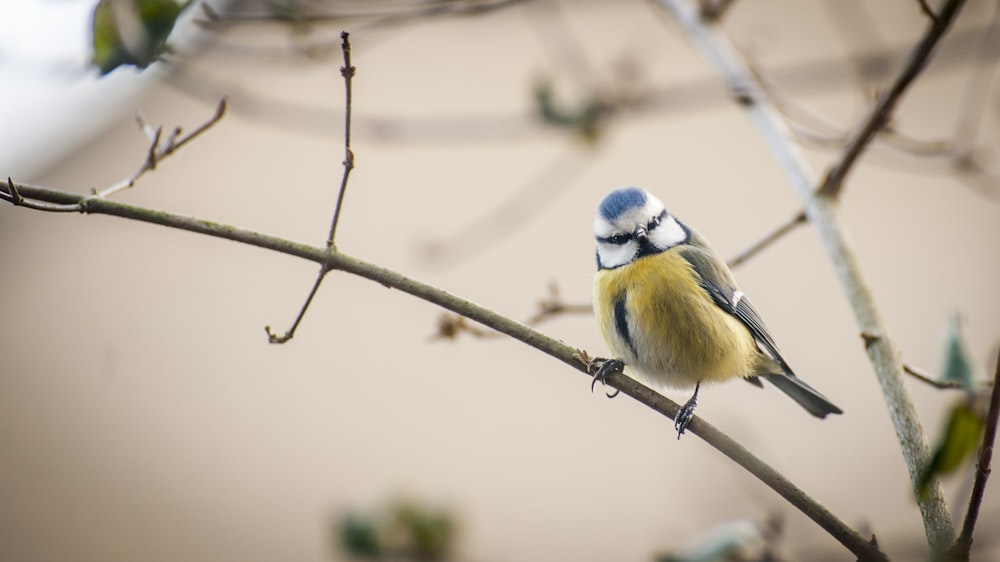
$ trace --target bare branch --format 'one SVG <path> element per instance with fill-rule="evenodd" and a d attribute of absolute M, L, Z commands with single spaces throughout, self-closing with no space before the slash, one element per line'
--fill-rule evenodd
<path fill-rule="evenodd" d="M 122 181 L 93 194 L 97 198 L 106 198 L 120 191 L 133 187 L 140 177 L 150 171 L 154 170 L 159 161 L 169 156 L 216 124 L 224 117 L 227 107 L 227 98 L 220 99 L 212 116 L 193 131 L 180 139 L 181 129 L 176 127 L 165 144 L 161 146 L 162 125 L 153 130 L 139 113 L 135 118 L 139 127 L 150 139 L 150 143 L 145 160 L 141 166 L 127 178 Z"/>
<path fill-rule="evenodd" d="M 866 334 L 865 349 L 872 363 L 899 440 L 912 483 L 916 486 L 929 451 L 928 442 L 918 415 L 904 383 L 899 352 L 881 318 L 871 290 L 863 276 L 854 251 L 838 218 L 833 199 L 817 192 L 814 172 L 798 147 L 790 142 L 787 126 L 726 36 L 714 26 L 705 25 L 689 0 L 659 0 L 723 75 L 734 92 L 739 92 L 739 100 L 802 199 L 805 212 L 833 263 L 862 333 Z M 934 482 L 923 497 L 918 500 L 929 544 L 936 555 L 953 545 L 955 534 L 940 483 Z M 850 151 L 856 157 L 872 137 L 858 133 Z M 950 22 L 962 1 L 950 0 L 942 18 Z M 906 65 L 905 73 L 918 72 L 921 66 Z M 847 159 L 832 170 L 848 171 Z M 944 31 L 934 26 L 931 35 L 938 38 Z M 863 129 L 867 130 L 878 119 L 866 121 Z M 934 44 L 925 39 L 920 45 Z"/>
<path fill-rule="evenodd" d="M 400 4 L 400 8 L 386 8 L 367 11 L 356 10 L 328 11 L 309 10 L 304 7 L 294 14 L 267 13 L 235 13 L 222 15 L 202 1 L 206 19 L 196 20 L 196 24 L 209 28 L 247 24 L 311 25 L 342 24 L 346 21 L 357 20 L 359 24 L 351 25 L 355 29 L 366 29 L 396 25 L 425 18 L 435 18 L 453 16 L 475 16 L 488 13 L 521 3 L 527 0 L 481 0 L 473 2 L 427 2 L 415 8 Z"/>
<path fill-rule="evenodd" d="M 344 63 L 340 70 L 345 83 L 345 106 L 344 149 L 343 172 L 333 213 L 330 230 L 326 244 L 327 249 L 335 249 L 334 240 L 350 173 L 354 167 L 354 156 L 350 147 L 352 96 L 352 80 L 356 71 L 355 67 L 351 64 L 351 50 L 348 32 L 344 31 L 341 35 L 341 45 Z M 302 320 L 329 270 L 325 267 L 321 267 L 310 291 L 291 327 L 283 335 L 277 335 L 269 326 L 265 326 L 265 330 L 270 344 L 283 344 L 293 338 L 295 332 Z"/>
<path fill-rule="evenodd" d="M 699 0 L 700 14 L 705 21 L 716 22 L 720 20 L 725 13 L 733 4 L 733 0 Z"/>
<path fill-rule="evenodd" d="M 980 163 L 973 147 L 977 128 L 982 119 L 986 105 L 984 96 L 993 70 L 973 69 L 970 73 L 969 81 L 953 137 L 949 139 L 917 139 L 906 135 L 889 126 L 883 129 L 873 141 L 904 154 L 925 159 L 929 157 L 947 160 L 946 165 L 939 173 L 950 173 L 963 186 L 993 201 L 1000 201 L 1000 177 L 995 176 Z M 757 68 L 751 66 L 751 70 L 778 110 L 785 118 L 794 139 L 804 145 L 825 149 L 839 149 L 848 141 L 849 133 L 798 103 Z M 1000 27 L 1000 17 L 996 17 L 994 23 L 983 31 L 982 65 L 986 67 L 985 61 L 997 56 L 995 50 L 1000 43 L 994 39 Z M 879 164 L 878 159 L 869 159 L 872 164 Z"/>
<path fill-rule="evenodd" d="M 469 321 L 466 317 L 459 314 L 451 313 L 444 313 L 438 318 L 437 330 L 432 339 L 441 339 L 456 340 L 460 334 L 465 333 L 477 338 L 484 339 L 495 338 L 501 336 L 500 332 L 484 330 L 480 326 Z"/>
<path fill-rule="evenodd" d="M 793 230 L 807 221 L 806 215 L 802 210 L 799 213 L 764 237 L 739 254 L 730 259 L 728 262 L 729 267 L 735 268 L 741 265 Z"/>
<path fill-rule="evenodd" d="M 539 324 L 546 320 L 565 314 L 593 314 L 593 308 L 590 303 L 582 304 L 570 304 L 563 301 L 559 292 L 558 285 L 553 281 L 549 286 L 549 293 L 548 297 L 538 301 L 538 311 L 525 322 L 528 326 L 534 326 Z"/>
<path fill-rule="evenodd" d="M 444 115 L 415 117 L 392 114 L 353 115 L 352 137 L 399 143 L 468 143 L 515 142 L 538 138 L 549 133 L 530 113 L 524 111 L 473 116 Z M 215 102 L 219 91 L 224 90 L 242 102 L 230 109 L 249 119 L 275 128 L 328 138 L 331 127 L 340 126 L 340 116 L 326 105 L 292 101 L 283 97 L 267 96 L 231 83 L 223 83 L 213 74 L 186 67 L 166 76 L 168 83 L 194 98 Z M 715 78 L 708 77 L 649 89 L 628 111 L 614 114 L 624 119 L 641 118 L 651 114 L 677 114 L 728 102 L 727 92 Z M 855 73 L 854 67 L 837 56 L 812 59 L 789 65 L 768 69 L 773 78 L 794 93 L 816 92 L 842 88 Z M 935 63 L 926 72 L 942 72 L 972 60 L 980 47 L 986 26 L 976 24 L 954 30 L 935 55 Z M 251 57 L 257 63 L 265 54 L 269 60 L 288 62 L 281 55 L 301 60 L 302 48 L 291 51 L 283 46 L 278 53 L 268 49 L 263 53 L 255 43 L 253 50 L 237 46 L 218 46 L 230 56 Z M 903 61 L 908 49 L 893 44 L 887 51 L 859 53 L 859 58 Z M 872 78 L 888 81 L 891 76 L 879 75 Z"/>
<path fill-rule="evenodd" d="M 340 69 L 345 85 L 345 110 L 344 143 L 345 156 L 342 164 L 344 168 L 327 243 L 327 247 L 334 247 L 334 239 L 342 208 L 349 176 L 354 167 L 354 155 L 350 147 L 351 133 L 352 91 L 352 80 L 357 70 L 351 63 L 351 49 L 348 32 L 344 31 L 341 35 L 344 65 Z"/>
<path fill-rule="evenodd" d="M 265 326 L 265 331 L 268 336 L 269 343 L 276 344 L 283 344 L 293 338 L 294 334 L 304 317 L 307 310 L 317 293 L 320 286 L 328 271 L 321 267 L 312 287 L 297 316 L 292 325 L 284 334 L 278 335 L 269 325 Z"/>
<path fill-rule="evenodd" d="M 954 152 L 957 158 L 962 159 L 971 158 L 980 127 L 983 121 L 983 116 L 988 105 L 988 94 L 990 85 L 997 70 L 996 60 L 1000 52 L 1000 3 L 997 3 L 990 23 L 984 32 L 980 46 L 976 53 L 972 68 L 969 72 L 967 84 L 963 93 L 963 98 L 958 106 L 959 112 L 953 137 Z"/>
<path fill-rule="evenodd" d="M 892 61 L 884 54 L 889 52 L 869 9 L 870 4 L 864 0 L 826 0 L 823 4 L 835 31 L 841 36 L 841 42 L 847 53 L 847 61 L 863 94 L 868 97 L 875 89 L 883 77 L 890 74 Z"/>
<path fill-rule="evenodd" d="M 984 434 L 971 495 L 960 535 L 950 552 L 955 560 L 968 560 L 973 540 L 972 537 L 979 514 L 988 478 L 991 471 L 991 463 L 997 431 L 998 419 L 1000 415 L 1000 353 L 998 353 L 988 412 L 986 418 Z"/>
<path fill-rule="evenodd" d="M 230 225 L 127 204 L 109 199 L 96 198 L 43 187 L 20 184 L 15 189 L 23 198 L 63 205 L 79 204 L 81 213 L 110 215 L 169 227 L 246 244 L 312 261 L 329 271 L 341 271 L 374 281 L 451 311 L 522 342 L 590 376 L 579 351 L 518 322 L 462 298 L 380 266 L 344 254 L 333 248 L 312 246 Z M 750 472 L 832 535 L 860 559 L 867 561 L 883 561 L 888 559 L 881 551 L 777 471 L 726 435 L 700 418 L 695 416 L 687 429 Z M 607 378 L 607 384 L 673 420 L 681 406 L 622 373 L 614 373 Z"/>
<path fill-rule="evenodd" d="M 938 22 L 938 16 L 933 10 L 929 4 L 927 0 L 918 0 L 921 10 L 932 22 Z"/>
<path fill-rule="evenodd" d="M 930 374 L 923 370 L 903 362 L 902 368 L 905 373 L 924 383 L 939 389 L 950 389 L 961 390 L 965 388 L 959 383 L 955 381 L 943 380 Z"/>
<path fill-rule="evenodd" d="M 21 195 L 11 177 L 7 177 L 7 182 L 8 192 L 0 191 L 0 199 L 8 202 L 15 206 L 21 206 L 35 210 L 51 212 L 80 212 L 82 207 L 78 204 L 58 204 L 47 202 L 26 199 Z"/>
<path fill-rule="evenodd" d="M 549 295 L 538 302 L 538 311 L 524 322 L 529 326 L 536 326 L 547 320 L 563 315 L 572 314 L 593 314 L 593 308 L 590 303 L 580 304 L 565 303 L 559 294 L 558 285 L 554 282 L 549 285 Z M 476 338 L 483 339 L 498 337 L 499 333 L 482 329 L 478 326 L 467 321 L 467 319 L 459 315 L 445 314 L 440 317 L 433 339 L 444 339 L 455 340 L 461 333 L 466 333 Z"/>
<path fill-rule="evenodd" d="M 893 110 L 903 94 L 925 67 L 937 44 L 946 32 L 964 4 L 964 0 L 947 0 L 945 4 L 921 40 L 912 50 L 904 67 L 889 89 L 885 91 L 859 127 L 857 127 L 838 157 L 828 170 L 818 191 L 820 195 L 836 198 L 842 189 L 845 178 L 857 160 L 876 134 L 889 123 Z"/>

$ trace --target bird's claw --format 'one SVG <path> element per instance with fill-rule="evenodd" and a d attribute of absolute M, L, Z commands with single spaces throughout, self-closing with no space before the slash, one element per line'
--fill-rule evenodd
<path fill-rule="evenodd" d="M 679 409 L 675 419 L 675 429 L 678 435 L 678 441 L 685 431 L 692 420 L 697 404 L 697 396 L 694 396 L 689 400 Z"/>
<path fill-rule="evenodd" d="M 595 358 L 588 363 L 588 372 L 593 374 L 591 389 L 592 393 L 599 381 L 603 385 L 607 385 L 607 378 L 614 373 L 622 373 L 624 368 L 624 363 L 620 360 L 614 359 Z M 619 390 L 615 389 L 614 393 L 607 393 L 608 398 L 612 398 L 618 395 Z"/>

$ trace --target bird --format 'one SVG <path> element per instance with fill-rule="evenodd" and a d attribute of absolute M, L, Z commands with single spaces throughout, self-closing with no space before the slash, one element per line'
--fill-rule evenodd
<path fill-rule="evenodd" d="M 593 294 L 593 310 L 605 341 L 614 358 L 595 358 L 588 367 L 594 375 L 591 388 L 615 372 L 623 372 L 627 366 L 629 375 L 657 390 L 694 388 L 694 393 L 675 415 L 675 429 L 680 439 L 693 417 L 701 384 L 740 378 L 762 388 L 761 378 L 778 388 L 811 414 L 821 419 L 830 414 L 843 414 L 841 409 L 793 373 L 755 307 L 737 284 L 732 272 L 704 237 L 671 214 L 656 196 L 636 186 L 613 190 L 600 202 L 594 223 L 597 269 Z"/>

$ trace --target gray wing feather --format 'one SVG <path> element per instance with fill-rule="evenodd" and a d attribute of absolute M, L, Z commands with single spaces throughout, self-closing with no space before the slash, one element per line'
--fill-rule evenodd
<path fill-rule="evenodd" d="M 692 233 L 692 244 L 677 248 L 681 256 L 689 262 L 700 279 L 701 286 L 710 296 L 715 304 L 741 321 L 749 330 L 763 353 L 772 359 L 781 372 L 759 374 L 815 416 L 822 418 L 831 413 L 839 414 L 843 411 L 817 391 L 796 376 L 782 356 L 774 340 L 757 311 L 747 297 L 742 294 L 727 266 L 707 245 L 700 237 Z M 760 385 L 760 381 L 747 379 L 755 385 Z"/>
<path fill-rule="evenodd" d="M 777 363 L 786 374 L 794 376 L 789 366 L 782 356 L 774 340 L 759 314 L 748 298 L 742 295 L 736 301 L 736 296 L 739 290 L 731 273 L 725 265 L 714 253 L 696 246 L 687 246 L 679 249 L 681 254 L 691 265 L 700 278 L 701 286 L 721 309 L 739 319 L 749 330 L 760 348 Z"/>

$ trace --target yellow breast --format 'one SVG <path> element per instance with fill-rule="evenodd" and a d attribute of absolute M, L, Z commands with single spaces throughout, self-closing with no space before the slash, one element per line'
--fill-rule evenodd
<path fill-rule="evenodd" d="M 596 316 L 607 344 L 643 381 L 657 386 L 688 387 L 700 381 L 716 381 L 754 375 L 760 355 L 750 332 L 741 322 L 718 307 L 698 284 L 698 280 L 689 263 L 676 253 L 668 250 L 655 255 L 647 256 L 619 268 L 599 271 L 595 279 L 594 304 Z M 626 320 L 616 319 L 616 303 L 623 299 L 624 303 L 617 308 L 625 312 Z M 627 336 L 621 332 L 627 327 Z"/>

